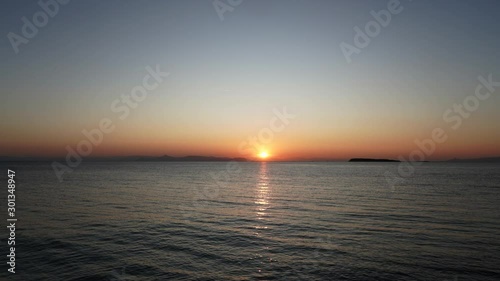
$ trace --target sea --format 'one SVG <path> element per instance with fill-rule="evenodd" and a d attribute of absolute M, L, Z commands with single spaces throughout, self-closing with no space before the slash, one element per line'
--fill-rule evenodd
<path fill-rule="evenodd" d="M 0 162 L 2 189 L 1 196 L 4 230 L 0 232 L 1 280 L 237 280 L 385 280 L 473 281 L 500 280 L 500 164 L 433 162 L 406 167 L 399 163 L 315 162 L 85 162 L 65 173 L 61 183 L 49 162 Z M 15 171 L 15 273 L 9 272 L 10 238 L 8 207 L 8 169 Z"/>

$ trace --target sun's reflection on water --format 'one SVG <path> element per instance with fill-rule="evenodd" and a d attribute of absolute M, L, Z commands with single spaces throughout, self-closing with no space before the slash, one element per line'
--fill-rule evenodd
<path fill-rule="evenodd" d="M 272 200 L 270 182 L 270 176 L 268 170 L 268 163 L 261 161 L 256 188 L 255 202 L 255 210 L 257 221 L 257 223 L 255 227 L 257 236 L 269 238 L 269 230 L 269 223 L 270 215 L 269 210 L 272 206 Z M 270 249 L 270 245 L 265 242 L 262 246 L 262 254 L 259 254 L 257 258 L 260 262 L 260 266 L 258 269 L 258 274 L 263 274 L 272 271 L 270 265 L 276 261 L 272 255 L 268 252 Z"/>
<path fill-rule="evenodd" d="M 255 201 L 256 207 L 256 215 L 258 220 L 263 220 L 267 215 L 267 210 L 270 206 L 269 195 L 269 185 L 268 168 L 266 162 L 261 162 L 256 190 L 256 197 Z M 262 229 L 267 229 L 267 226 L 258 226 L 255 228 Z"/>

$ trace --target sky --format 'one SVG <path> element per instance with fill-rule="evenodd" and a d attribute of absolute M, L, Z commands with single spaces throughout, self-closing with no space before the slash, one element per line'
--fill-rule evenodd
<path fill-rule="evenodd" d="M 498 34 L 500 2 L 496 1 L 420 1 L 400 0 L 396 14 L 389 11 L 390 1 L 251 0 L 235 1 L 221 0 L 187 1 L 71 1 L 66 4 L 45 0 L 54 12 L 43 25 L 43 9 L 37 1 L 11 0 L 5 2 L 0 12 L 1 103 L 0 108 L 0 156 L 64 156 L 89 139 L 81 131 L 98 130 L 103 119 L 111 120 L 114 130 L 103 134 L 102 140 L 92 144 L 90 156 L 161 155 L 206 155 L 254 158 L 265 150 L 275 160 L 326 159 L 347 159 L 355 157 L 405 158 L 422 148 L 416 144 L 433 137 L 433 130 L 443 129 L 447 140 L 432 143 L 425 160 L 500 156 L 500 87 L 495 86 L 489 97 L 481 100 L 474 96 L 481 77 L 500 82 L 500 38 Z M 355 47 L 355 26 L 362 30 L 375 19 L 372 13 L 384 10 L 392 18 L 360 48 L 347 59 L 341 47 L 342 43 Z M 147 67 L 169 74 L 161 78 L 142 100 L 129 105 L 122 100 L 140 86 L 149 74 Z M 23 16 L 32 24 L 37 19 L 40 26 L 35 34 L 23 35 Z M 454 106 L 469 101 L 466 112 L 458 113 Z M 116 109 L 127 105 L 128 115 Z M 480 93 L 490 92 L 483 85 Z M 284 109 L 290 118 L 283 117 Z"/>

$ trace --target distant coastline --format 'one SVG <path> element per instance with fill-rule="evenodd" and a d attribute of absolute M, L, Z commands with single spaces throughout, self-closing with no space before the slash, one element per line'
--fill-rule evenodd
<path fill-rule="evenodd" d="M 239 162 L 260 162 L 262 161 L 249 159 L 241 157 L 233 157 L 201 156 L 195 155 L 178 157 L 166 155 L 162 156 L 124 156 L 102 157 L 88 157 L 84 158 L 84 161 L 91 162 L 228 162 L 232 161 Z M 363 163 L 364 162 L 400 163 L 400 160 L 380 158 L 352 158 L 348 160 L 334 159 L 308 159 L 286 160 L 269 160 L 266 162 L 352 162 L 354 163 L 359 162 Z M 62 157 L 22 157 L 0 156 L 0 162 L 40 162 L 63 161 L 67 161 Z M 500 163 L 500 157 L 488 157 L 486 158 L 455 159 L 446 160 L 424 161 L 422 162 L 443 163 Z"/>
<path fill-rule="evenodd" d="M 193 156 L 175 157 L 167 155 L 163 155 L 165 156 L 157 157 L 139 157 L 132 161 L 154 161 L 177 162 L 226 162 L 230 161 L 243 162 L 249 161 L 245 158 L 240 157 L 238 158 L 223 157 L 207 156 Z"/>
<path fill-rule="evenodd" d="M 134 161 L 145 162 L 227 162 L 232 161 L 241 162 L 245 162 L 250 161 L 245 158 L 240 157 L 234 158 L 227 157 L 205 156 L 189 156 L 177 157 L 166 155 L 162 156 L 127 156 L 105 157 L 91 157 L 83 158 L 87 161 L 104 162 L 122 162 L 126 161 L 130 162 Z M 0 162 L 36 162 L 59 161 L 65 161 L 65 159 L 60 157 L 10 157 L 0 156 Z"/>
<path fill-rule="evenodd" d="M 363 158 L 353 158 L 348 161 L 349 162 L 402 162 L 398 160 L 388 159 L 381 159 Z"/>

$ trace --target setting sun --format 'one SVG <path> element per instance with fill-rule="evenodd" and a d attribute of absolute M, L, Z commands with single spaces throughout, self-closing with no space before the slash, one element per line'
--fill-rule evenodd
<path fill-rule="evenodd" d="M 269 156 L 268 152 L 264 151 L 263 151 L 259 153 L 259 157 L 262 159 L 265 159 L 269 157 Z"/>

